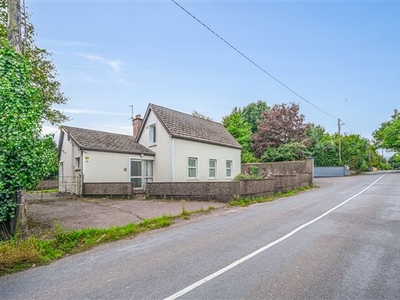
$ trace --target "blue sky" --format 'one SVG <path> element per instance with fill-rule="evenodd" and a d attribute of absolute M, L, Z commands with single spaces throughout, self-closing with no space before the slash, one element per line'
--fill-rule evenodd
<path fill-rule="evenodd" d="M 235 106 L 241 107 L 258 100 L 264 100 L 269 105 L 293 102 L 299 103 L 307 122 L 321 125 L 330 133 L 337 131 L 337 117 L 343 120 L 342 132 L 356 133 L 368 138 L 385 121 L 389 120 L 395 108 L 399 109 L 400 47 L 400 2 L 318 1 L 313 2 L 295 1 L 177 1 L 185 8 L 264 69 L 319 108 L 322 112 L 287 90 L 233 50 L 170 1 L 48 1 L 26 0 L 26 4 L 37 34 L 37 45 L 50 51 L 58 71 L 63 91 L 70 100 L 62 110 L 73 119 L 65 125 L 122 133 L 131 134 L 131 104 L 135 115 L 144 113 L 149 102 L 188 113 L 196 110 L 220 122 Z"/>

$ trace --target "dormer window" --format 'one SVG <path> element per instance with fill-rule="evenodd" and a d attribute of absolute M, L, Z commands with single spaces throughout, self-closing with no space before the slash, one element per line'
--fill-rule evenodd
<path fill-rule="evenodd" d="M 149 143 L 150 147 L 152 145 L 156 145 L 156 124 L 152 124 L 150 125 L 149 126 Z"/>

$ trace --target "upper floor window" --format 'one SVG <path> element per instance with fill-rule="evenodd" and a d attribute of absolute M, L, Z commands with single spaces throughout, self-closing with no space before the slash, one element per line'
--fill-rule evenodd
<path fill-rule="evenodd" d="M 209 162 L 209 178 L 213 179 L 217 178 L 217 160 L 215 159 L 210 159 Z"/>
<path fill-rule="evenodd" d="M 149 126 L 149 145 L 155 145 L 157 141 L 156 138 L 156 124 L 152 124 L 150 125 Z"/>
<path fill-rule="evenodd" d="M 231 160 L 226 160 L 226 176 L 227 178 L 231 178 L 232 177 L 233 169 L 233 161 Z"/>

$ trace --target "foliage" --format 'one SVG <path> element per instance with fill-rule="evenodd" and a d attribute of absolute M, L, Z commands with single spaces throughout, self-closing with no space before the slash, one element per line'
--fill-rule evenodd
<path fill-rule="evenodd" d="M 390 158 L 388 162 L 390 166 L 392 166 L 393 169 L 400 169 L 400 152 L 395 153 L 391 158 Z"/>
<path fill-rule="evenodd" d="M 277 147 L 270 147 L 265 150 L 261 158 L 261 161 L 266 162 L 274 162 L 291 161 L 295 161 L 304 160 L 311 155 L 310 151 L 308 150 L 306 145 L 302 142 L 292 142 L 281 145 Z"/>
<path fill-rule="evenodd" d="M 43 155 L 44 147 L 39 138 L 41 129 L 41 121 L 43 103 L 40 101 L 38 89 L 31 84 L 30 79 L 31 70 L 30 66 L 14 49 L 3 43 L 0 49 L 0 110 L 3 114 L 0 118 L 0 193 L 1 197 L 0 214 L 0 221 L 7 221 L 13 214 L 13 196 L 16 189 L 29 189 L 35 186 L 43 173 L 45 163 Z"/>
<path fill-rule="evenodd" d="M 54 140 L 54 134 L 48 134 L 41 138 L 41 142 L 43 144 L 41 156 L 43 161 L 42 165 L 43 169 L 44 170 L 40 173 L 45 175 L 45 177 L 40 179 L 46 179 L 53 178 L 57 176 L 58 176 L 59 169 L 58 154 L 58 149 L 57 145 Z"/>
<path fill-rule="evenodd" d="M 299 105 L 294 103 L 286 104 L 274 105 L 270 113 L 264 112 L 262 120 L 258 127 L 258 133 L 252 135 L 252 146 L 256 157 L 260 158 L 267 149 L 271 147 L 276 148 L 285 144 L 297 142 L 301 142 L 305 141 L 308 124 L 304 123 L 304 115 L 299 114 Z"/>
<path fill-rule="evenodd" d="M 258 130 L 258 126 L 262 120 L 263 118 L 263 113 L 269 113 L 271 109 L 269 107 L 266 103 L 266 102 L 259 100 L 260 101 L 250 103 L 241 110 L 244 118 L 247 123 L 250 127 L 252 133 L 256 133 Z"/>
<path fill-rule="evenodd" d="M 373 132 L 373 136 L 376 142 L 378 148 L 385 149 L 392 151 L 400 151 L 400 113 L 396 108 L 390 120 L 381 124 L 380 128 Z"/>
<path fill-rule="evenodd" d="M 35 44 L 35 33 L 33 25 L 29 22 L 29 18 L 26 14 L 22 22 L 26 24 L 25 33 L 25 38 L 23 42 L 24 58 L 29 61 L 32 68 L 31 73 L 31 81 L 38 89 L 39 96 L 42 102 L 42 107 L 43 113 L 42 118 L 48 121 L 52 124 L 59 124 L 69 119 L 62 113 L 62 112 L 52 107 L 53 104 L 60 105 L 67 103 L 67 99 L 60 89 L 60 84 L 57 78 L 56 68 L 53 62 L 49 59 L 50 54 L 47 50 L 39 48 Z M 0 0 L 0 38 L 3 42 L 7 40 L 7 21 L 8 17 L 7 12 L 7 0 Z"/>
<path fill-rule="evenodd" d="M 238 173 L 234 178 L 234 180 L 238 181 L 239 180 L 258 180 L 263 179 L 263 176 L 259 174 L 252 174 L 242 173 Z"/>
<path fill-rule="evenodd" d="M 257 161 L 257 160 L 252 153 L 250 145 L 251 139 L 251 130 L 249 125 L 246 121 L 241 110 L 234 108 L 230 115 L 223 118 L 223 124 L 224 126 L 240 144 L 242 147 L 241 161 L 244 163 L 253 162 Z"/>
<path fill-rule="evenodd" d="M 338 147 L 333 138 L 329 133 L 326 133 L 324 128 L 320 125 L 310 124 L 307 131 L 306 135 L 310 142 L 309 150 L 314 160 L 315 165 L 320 167 L 325 166 L 334 166 L 338 165 Z"/>

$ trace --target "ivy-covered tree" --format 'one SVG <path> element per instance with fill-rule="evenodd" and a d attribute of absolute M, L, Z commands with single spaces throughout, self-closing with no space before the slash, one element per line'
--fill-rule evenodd
<path fill-rule="evenodd" d="M 373 136 L 376 142 L 378 148 L 384 149 L 397 152 L 400 151 L 400 113 L 396 108 L 390 120 L 381 124 L 380 128 L 373 132 Z"/>
<path fill-rule="evenodd" d="M 26 24 L 25 28 L 24 37 L 22 41 L 22 47 L 24 58 L 29 62 L 31 67 L 30 76 L 30 80 L 38 89 L 39 96 L 43 104 L 42 107 L 43 112 L 42 119 L 49 122 L 53 125 L 62 123 L 69 118 L 59 110 L 53 107 L 54 104 L 59 105 L 66 104 L 67 99 L 60 89 L 60 83 L 57 79 L 57 75 L 56 67 L 50 59 L 50 54 L 47 50 L 40 48 L 35 45 L 35 33 L 34 28 L 27 15 L 22 15 L 23 20 L 22 24 Z M 7 27 L 8 23 L 7 6 L 7 0 L 0 0 L 0 39 L 7 40 Z"/>
<path fill-rule="evenodd" d="M 31 75 L 32 69 L 29 63 L 9 45 L 6 41 L 2 40 L 0 44 L 0 111 L 2 112 L 0 118 L 0 221 L 6 221 L 11 219 L 15 211 L 15 207 L 14 194 L 17 189 L 29 189 L 35 186 L 40 178 L 44 176 L 46 162 L 44 144 L 40 138 L 41 126 L 41 120 L 43 116 L 43 102 L 41 99 L 39 90 L 31 80 Z"/>
<path fill-rule="evenodd" d="M 264 112 L 262 117 L 263 117 L 261 122 L 258 126 L 258 132 L 252 136 L 252 147 L 256 157 L 260 158 L 266 150 L 270 147 L 276 148 L 285 144 L 299 142 L 304 142 L 306 139 L 306 135 L 308 124 L 304 122 L 304 115 L 299 113 L 299 105 L 294 103 L 289 104 L 282 104 L 273 106 L 270 112 Z"/>

